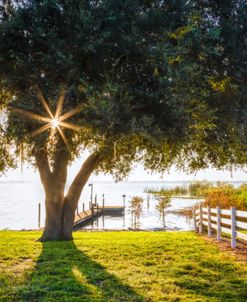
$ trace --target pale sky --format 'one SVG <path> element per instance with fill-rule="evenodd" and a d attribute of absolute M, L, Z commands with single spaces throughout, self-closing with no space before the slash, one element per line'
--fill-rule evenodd
<path fill-rule="evenodd" d="M 187 181 L 198 180 L 221 181 L 247 181 L 247 173 L 240 170 L 233 171 L 232 176 L 229 171 L 227 171 L 212 169 L 201 170 L 195 174 L 187 174 L 182 172 L 178 172 L 175 168 L 172 168 L 170 172 L 163 175 L 155 173 L 151 174 L 144 170 L 144 168 L 140 165 L 136 165 L 136 168 L 134 169 L 126 180 L 131 181 Z M 39 181 L 39 176 L 37 171 L 25 164 L 22 173 L 20 167 L 14 170 L 11 170 L 6 173 L 6 175 L 0 177 L 0 181 Z M 72 180 L 81 166 L 83 159 L 78 159 L 69 168 L 68 175 L 68 179 Z M 97 176 L 92 174 L 90 181 L 113 181 L 113 178 L 109 175 L 105 175 L 101 174 Z"/>

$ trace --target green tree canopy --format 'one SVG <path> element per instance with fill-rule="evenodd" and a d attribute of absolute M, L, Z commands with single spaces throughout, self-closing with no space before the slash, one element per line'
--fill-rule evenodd
<path fill-rule="evenodd" d="M 82 1 L 68 0 L 12 1 L 4 1 L 0 9 L 1 14 L 0 35 L 0 83 L 1 103 L 7 103 L 9 111 L 5 137 L 23 147 L 23 156 L 30 161 L 33 154 L 44 184 L 48 174 L 54 175 L 58 166 L 65 166 L 86 148 L 94 154 L 94 164 L 87 178 L 94 169 L 112 173 L 117 179 L 127 175 L 134 161 L 141 161 L 148 170 L 164 171 L 174 164 L 178 167 L 194 170 L 212 165 L 218 167 L 246 164 L 246 131 L 247 127 L 246 82 L 246 9 L 243 1 L 173 1 L 103 0 Z M 44 123 L 48 123 L 49 111 L 65 118 L 58 127 L 45 128 Z M 44 117 L 30 118 L 30 112 Z M 49 174 L 41 173 L 45 165 Z M 62 179 L 66 179 L 65 170 Z"/>

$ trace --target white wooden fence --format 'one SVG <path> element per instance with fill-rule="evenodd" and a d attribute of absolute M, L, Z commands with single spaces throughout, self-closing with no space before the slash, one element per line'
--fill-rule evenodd
<path fill-rule="evenodd" d="M 208 238 L 212 236 L 212 231 L 216 232 L 217 241 L 221 241 L 221 234 L 227 234 L 231 236 L 231 247 L 234 248 L 236 247 L 236 239 L 238 238 L 247 241 L 247 232 L 242 232 L 247 229 L 247 211 L 238 211 L 234 206 L 230 210 L 222 209 L 219 206 L 215 208 L 205 207 L 201 204 L 198 206 L 193 209 L 194 228 L 196 232 L 202 233 L 204 227 L 207 229 Z"/>

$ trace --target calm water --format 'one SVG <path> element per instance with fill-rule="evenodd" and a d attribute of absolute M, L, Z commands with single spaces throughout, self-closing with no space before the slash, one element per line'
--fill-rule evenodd
<path fill-rule="evenodd" d="M 186 182 L 122 182 L 118 183 L 108 182 L 95 182 L 93 185 L 93 195 L 97 194 L 97 200 L 100 206 L 102 202 L 102 194 L 105 194 L 105 205 L 123 205 L 123 200 L 122 195 L 126 194 L 126 208 L 124 217 L 108 217 L 110 216 L 101 217 L 94 222 L 93 226 L 89 226 L 86 228 L 124 229 L 131 227 L 131 216 L 129 212 L 128 203 L 131 197 L 136 195 L 144 197 L 143 213 L 141 220 L 141 228 L 146 229 L 162 228 L 162 222 L 157 211 L 155 209 L 156 200 L 152 196 L 145 193 L 145 189 L 152 188 L 158 189 L 165 187 L 170 188 L 179 185 L 186 185 Z M 43 226 L 45 221 L 44 198 L 44 193 L 40 183 L 32 182 L 0 182 L 0 229 L 35 229 L 38 225 L 38 203 L 41 202 L 41 226 Z M 166 218 L 166 226 L 170 229 L 177 229 L 188 230 L 192 228 L 191 222 L 187 221 L 185 217 L 167 213 Z M 189 206 L 195 204 L 199 200 L 185 199 L 181 199 L 173 198 L 169 210 L 177 209 Z M 87 210 L 90 198 L 91 188 L 87 184 L 84 190 L 79 203 L 79 211 L 82 211 L 82 203 L 85 203 Z"/>

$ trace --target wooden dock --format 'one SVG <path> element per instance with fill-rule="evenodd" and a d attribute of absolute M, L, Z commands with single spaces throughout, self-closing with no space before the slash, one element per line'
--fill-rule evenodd
<path fill-rule="evenodd" d="M 93 219 L 102 215 L 109 215 L 116 216 L 120 216 L 124 214 L 124 209 L 126 209 L 122 206 L 103 206 L 105 207 L 98 206 L 100 207 L 95 207 L 91 210 L 87 210 L 78 214 L 75 216 L 74 225 L 74 229 L 76 229 L 84 226 L 89 222 L 93 220 Z"/>

